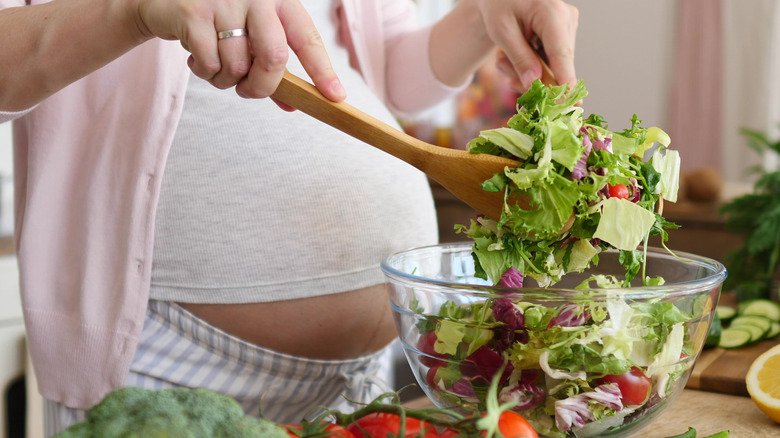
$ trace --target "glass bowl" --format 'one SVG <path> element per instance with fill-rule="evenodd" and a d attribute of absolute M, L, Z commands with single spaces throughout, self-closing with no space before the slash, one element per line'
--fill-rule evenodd
<path fill-rule="evenodd" d="M 662 276 L 666 282 L 660 286 L 643 286 L 635 280 L 630 287 L 610 288 L 589 281 L 584 289 L 577 286 L 595 274 L 624 278 L 625 270 L 618 262 L 619 252 L 607 251 L 599 254 L 599 264 L 583 273 L 570 273 L 549 289 L 535 288 L 528 277 L 523 288 L 502 288 L 476 277 L 470 243 L 427 246 L 393 254 L 383 262 L 393 314 L 403 349 L 417 381 L 436 406 L 466 413 L 484 410 L 491 383 L 495 383 L 499 403 L 515 403 L 513 409 L 528 419 L 541 436 L 558 437 L 624 436 L 636 432 L 667 407 L 680 394 L 705 343 L 726 271 L 722 263 L 691 254 L 648 248 L 646 268 L 636 278 Z"/>

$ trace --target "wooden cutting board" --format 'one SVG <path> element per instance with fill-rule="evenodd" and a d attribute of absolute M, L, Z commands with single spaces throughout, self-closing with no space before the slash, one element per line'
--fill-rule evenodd
<path fill-rule="evenodd" d="M 750 366 L 758 356 L 779 343 L 780 339 L 774 339 L 761 342 L 750 346 L 728 350 L 720 348 L 705 349 L 701 354 L 695 365 L 686 387 L 689 388 L 735 395 L 749 396 L 746 387 L 745 378 Z"/>

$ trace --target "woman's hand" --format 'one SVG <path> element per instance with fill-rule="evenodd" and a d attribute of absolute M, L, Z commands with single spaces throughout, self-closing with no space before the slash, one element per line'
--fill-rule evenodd
<path fill-rule="evenodd" d="M 249 98 L 262 98 L 270 96 L 276 89 L 281 79 L 288 60 L 288 47 L 293 50 L 319 90 L 328 98 L 335 101 L 343 100 L 346 94 L 331 64 L 320 36 L 305 8 L 296 0 L 138 0 L 138 27 L 146 37 L 155 36 L 166 39 L 178 39 L 191 54 L 188 63 L 194 74 L 223 89 L 235 86 L 237 94 Z M 218 39 L 218 32 L 246 28 L 247 35 Z"/>
<path fill-rule="evenodd" d="M 527 89 L 534 80 L 541 77 L 542 67 L 537 56 L 537 50 L 532 45 L 538 40 L 542 46 L 551 70 L 559 84 L 567 83 L 574 85 L 576 81 L 574 62 L 574 53 L 578 20 L 578 9 L 560 0 L 478 0 L 477 4 L 488 36 L 501 50 L 498 67 L 504 72 L 516 78 L 523 90 Z"/>
<path fill-rule="evenodd" d="M 521 91 L 526 90 L 533 81 L 541 77 L 542 69 L 537 52 L 532 45 L 536 40 L 542 45 L 550 67 L 558 83 L 575 84 L 574 52 L 578 19 L 578 10 L 560 0 L 459 0 L 451 12 L 434 26 L 431 37 L 431 61 L 433 69 L 439 79 L 451 85 L 459 85 L 484 62 L 496 47 L 501 49 L 497 66 L 512 78 Z"/>

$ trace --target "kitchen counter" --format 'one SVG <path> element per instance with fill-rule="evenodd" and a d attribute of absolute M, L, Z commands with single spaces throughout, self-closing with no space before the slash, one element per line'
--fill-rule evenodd
<path fill-rule="evenodd" d="M 702 437 L 726 430 L 731 431 L 730 438 L 767 438 L 780 436 L 780 425 L 764 415 L 748 397 L 687 389 L 665 411 L 648 425 L 632 436 L 638 438 L 663 438 L 683 433 L 691 426 L 697 430 L 697 436 Z M 409 408 L 418 409 L 432 406 L 428 398 L 420 398 L 405 404 Z"/>

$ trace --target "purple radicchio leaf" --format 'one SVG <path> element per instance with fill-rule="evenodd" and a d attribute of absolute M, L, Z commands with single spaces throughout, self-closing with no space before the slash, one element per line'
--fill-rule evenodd
<path fill-rule="evenodd" d="M 498 384 L 502 384 L 506 381 L 513 370 L 513 366 L 509 363 L 497 352 L 486 346 L 482 346 L 462 361 L 459 367 L 463 377 L 477 383 L 489 384 L 492 380 L 495 374 L 499 372 L 501 368 L 505 366 L 504 371 Z"/>
<path fill-rule="evenodd" d="M 562 400 L 555 401 L 555 416 L 556 425 L 560 431 L 564 432 L 569 430 L 573 427 L 583 427 L 586 421 L 591 421 L 595 419 L 588 405 L 591 400 L 601 404 L 616 411 L 622 410 L 623 406 L 621 399 L 621 394 L 617 383 L 611 383 L 596 387 L 594 391 L 585 392 Z"/>
<path fill-rule="evenodd" d="M 641 198 L 641 188 L 638 182 L 635 178 L 631 178 L 630 180 L 631 184 L 631 196 L 628 200 L 636 204 Z"/>
<path fill-rule="evenodd" d="M 564 305 L 556 316 L 552 318 L 547 327 L 559 326 L 562 327 L 574 327 L 581 326 L 590 319 L 590 315 L 588 311 L 577 304 L 570 303 Z"/>
<path fill-rule="evenodd" d="M 581 132 L 583 135 L 583 144 L 585 147 L 583 154 L 578 161 L 571 173 L 572 179 L 579 180 L 583 178 L 588 172 L 587 165 L 587 161 L 589 156 L 592 149 L 592 144 L 589 131 L 586 127 L 581 128 Z"/>
<path fill-rule="evenodd" d="M 592 140 L 593 144 L 593 149 L 598 150 L 602 150 L 611 153 L 613 152 L 612 145 L 611 146 L 612 141 L 611 137 L 600 138 L 597 134 Z"/>
<path fill-rule="evenodd" d="M 524 411 L 532 409 L 543 404 L 546 399 L 546 393 L 540 387 L 533 383 L 529 382 L 521 382 L 515 386 L 503 388 L 499 394 L 499 403 L 518 402 L 512 409 L 516 411 Z"/>
<path fill-rule="evenodd" d="M 588 392 L 581 394 L 592 400 L 596 401 L 616 411 L 620 410 L 623 408 L 621 392 L 618 383 L 610 383 L 597 386 L 593 392 Z"/>
<path fill-rule="evenodd" d="M 523 274 L 519 270 L 512 266 L 504 272 L 499 282 L 499 286 L 506 288 L 523 288 Z"/>
<path fill-rule="evenodd" d="M 503 326 L 513 331 L 525 328 L 524 323 L 524 316 L 521 310 L 514 305 L 511 299 L 507 298 L 497 298 L 492 303 L 491 308 L 493 312 L 494 318 L 498 321 L 503 323 Z"/>
<path fill-rule="evenodd" d="M 465 378 L 462 378 L 457 381 L 453 383 L 452 387 L 447 391 L 462 398 L 476 401 L 477 397 L 475 392 L 469 380 Z"/>
<path fill-rule="evenodd" d="M 527 343 L 527 335 L 524 324 L 524 316 L 521 310 L 514 305 L 511 299 L 507 298 L 498 298 L 493 301 L 491 308 L 494 318 L 502 324 L 494 329 L 494 333 L 493 344 L 498 353 L 502 353 L 516 342 Z"/>
<path fill-rule="evenodd" d="M 559 431 L 564 432 L 568 431 L 573 427 L 581 427 L 585 425 L 586 421 L 590 421 L 595 418 L 589 408 L 587 400 L 577 395 L 561 400 L 556 401 L 554 405 L 556 425 Z"/>

